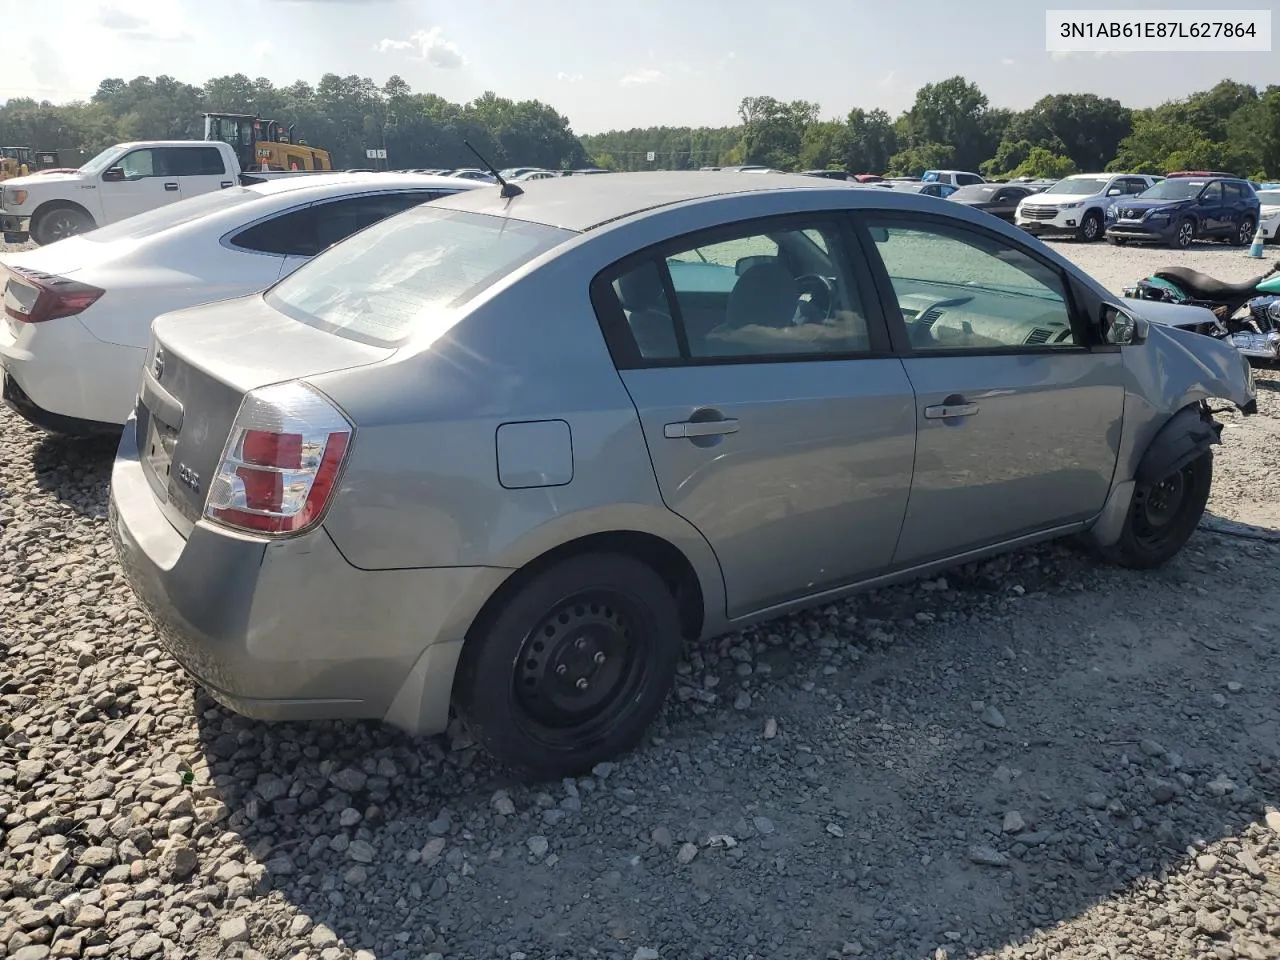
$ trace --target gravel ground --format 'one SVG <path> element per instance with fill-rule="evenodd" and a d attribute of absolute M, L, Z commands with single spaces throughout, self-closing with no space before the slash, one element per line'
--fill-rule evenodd
<path fill-rule="evenodd" d="M 1176 562 L 1148 574 L 1115 570 L 1059 545 L 1044 546 L 724 637 L 691 651 L 668 707 L 643 749 L 582 779 L 531 786 L 511 782 L 458 734 L 419 742 L 372 724 L 263 725 L 233 716 L 201 695 L 163 652 L 117 569 L 103 522 L 111 447 L 50 440 L 0 410 L 0 957 L 14 958 L 305 957 L 321 960 L 805 958 L 1273 958 L 1280 954 L 1280 668 L 1274 649 L 1279 619 L 1276 471 L 1280 375 L 1260 371 L 1260 417 L 1228 416 L 1209 519 Z M 1116 290 L 1164 262 L 1183 262 L 1233 280 L 1262 271 L 1239 251 L 1209 248 L 1185 254 L 1060 243 L 1059 248 Z"/>

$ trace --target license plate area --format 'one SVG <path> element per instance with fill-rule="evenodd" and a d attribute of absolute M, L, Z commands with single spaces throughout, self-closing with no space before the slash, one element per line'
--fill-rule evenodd
<path fill-rule="evenodd" d="M 177 433 L 153 415 L 147 417 L 147 422 L 144 443 L 140 451 L 143 460 L 147 466 L 147 472 L 153 488 L 163 501 L 168 498 L 173 455 L 177 442 Z"/>

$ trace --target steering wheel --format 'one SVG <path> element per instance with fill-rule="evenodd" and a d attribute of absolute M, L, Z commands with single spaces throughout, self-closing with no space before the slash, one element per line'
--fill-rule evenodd
<path fill-rule="evenodd" d="M 827 278 L 817 274 L 809 274 L 796 277 L 796 283 L 801 295 L 797 305 L 796 323 L 821 323 L 831 318 L 835 301 L 833 282 Z"/>

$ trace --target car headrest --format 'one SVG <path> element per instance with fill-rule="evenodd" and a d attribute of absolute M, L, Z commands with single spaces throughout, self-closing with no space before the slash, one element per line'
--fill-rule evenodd
<path fill-rule="evenodd" d="M 789 271 L 775 261 L 752 265 L 739 277 L 730 294 L 727 306 L 725 322 L 729 328 L 738 328 L 749 326 L 784 327 L 792 324 L 800 294 L 799 288 Z"/>

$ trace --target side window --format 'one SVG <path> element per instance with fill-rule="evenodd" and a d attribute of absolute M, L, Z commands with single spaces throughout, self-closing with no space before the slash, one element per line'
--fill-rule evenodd
<path fill-rule="evenodd" d="M 1002 239 L 925 220 L 878 220 L 872 216 L 866 220 L 895 293 L 912 346 L 916 351 L 953 350 L 987 351 L 1014 348 L 1070 348 L 1076 346 L 1065 282 L 1058 273 Z"/>
<path fill-rule="evenodd" d="M 276 255 L 310 257 L 359 230 L 394 214 L 442 195 L 441 191 L 410 191 L 412 192 L 347 198 L 291 211 L 255 225 L 235 236 L 230 241 L 233 246 L 251 251 Z"/>
<path fill-rule="evenodd" d="M 956 180 L 959 185 L 968 185 L 979 184 L 983 182 L 981 178 L 972 174 L 956 174 Z"/>
<path fill-rule="evenodd" d="M 157 161 L 159 151 L 152 149 L 141 149 L 128 152 L 116 165 L 122 168 L 126 180 L 133 180 L 164 175 Z"/>
<path fill-rule="evenodd" d="M 1245 194 L 1240 184 L 1231 182 L 1225 182 L 1223 186 L 1225 194 L 1225 199 L 1229 202 L 1233 202 L 1245 199 Z"/>
<path fill-rule="evenodd" d="M 407 193 L 387 194 L 353 197 L 317 205 L 314 209 L 316 213 L 316 231 L 317 253 L 331 245 L 345 239 L 354 233 L 390 216 L 440 196 L 438 192 L 415 191 Z"/>
<path fill-rule="evenodd" d="M 1150 186 L 1147 181 L 1139 178 L 1132 178 L 1127 181 L 1127 193 L 1135 196 L 1145 191 Z"/>
<path fill-rule="evenodd" d="M 305 207 L 273 217 L 248 228 L 232 238 L 229 242 L 235 247 L 253 252 L 284 256 L 312 256 L 317 251 L 314 207 Z"/>
<path fill-rule="evenodd" d="M 215 147 L 173 147 L 164 149 L 167 171 L 167 175 L 173 176 L 222 175 L 226 172 L 221 152 Z"/>
<path fill-rule="evenodd" d="M 1215 202 L 1220 202 L 1223 198 L 1223 185 L 1221 181 L 1216 181 L 1207 185 L 1201 194 L 1200 199 Z"/>
<path fill-rule="evenodd" d="M 776 230 L 746 229 L 737 237 L 718 234 L 714 243 L 674 245 L 614 278 L 612 290 L 641 358 L 649 360 L 722 360 L 732 358 L 865 354 L 871 350 L 868 328 L 847 263 L 843 241 L 836 226 L 826 223 L 809 227 L 783 227 Z M 666 285 L 674 292 L 674 301 L 667 297 Z"/>

